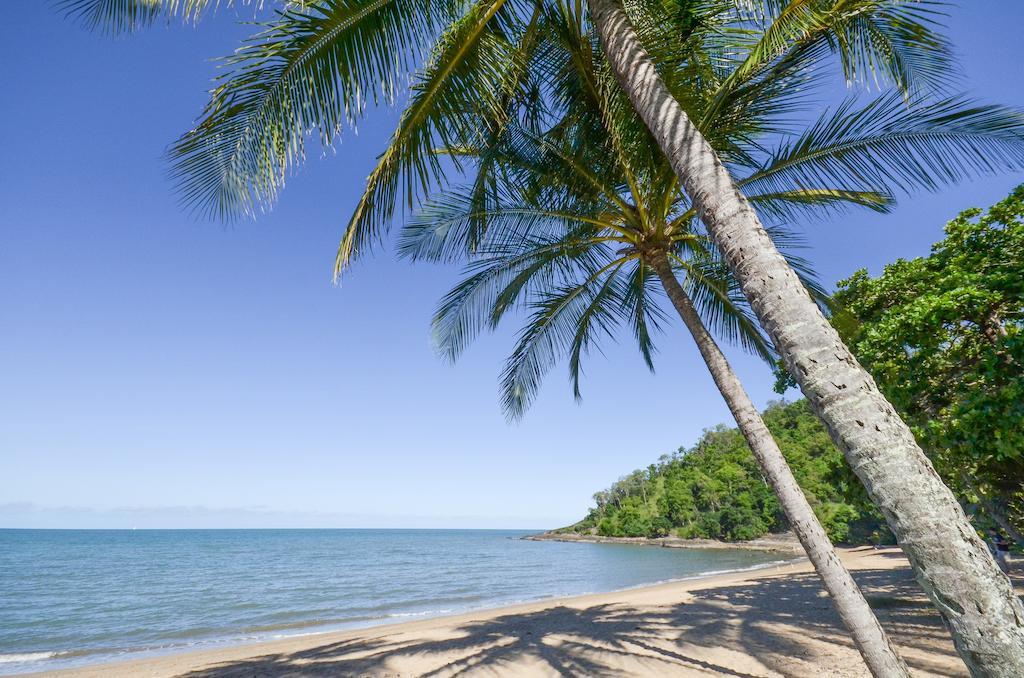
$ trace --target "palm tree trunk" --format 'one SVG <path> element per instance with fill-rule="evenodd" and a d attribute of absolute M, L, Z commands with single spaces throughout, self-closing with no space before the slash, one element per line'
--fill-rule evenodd
<path fill-rule="evenodd" d="M 588 0 L 591 18 L 600 35 L 603 50 L 621 86 L 663 150 L 760 321 L 804 393 L 900 542 L 920 583 L 946 621 L 958 651 L 974 676 L 1024 677 L 1024 608 L 949 489 L 944 485 L 910 431 L 836 333 L 766 233 L 757 216 L 707 142 L 665 86 L 617 0 Z"/>
<path fill-rule="evenodd" d="M 853 579 L 838 557 L 831 542 L 796 481 L 778 445 L 722 352 L 706 328 L 688 296 L 676 278 L 666 254 L 660 252 L 650 261 L 671 301 L 694 339 L 716 383 L 757 461 L 765 474 L 797 536 L 873 675 L 879 677 L 909 676 L 906 666 L 892 645 Z"/>

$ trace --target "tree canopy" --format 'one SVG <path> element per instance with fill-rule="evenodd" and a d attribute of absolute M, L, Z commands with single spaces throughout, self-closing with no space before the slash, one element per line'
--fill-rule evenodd
<path fill-rule="evenodd" d="M 608 536 L 651 537 L 673 535 L 685 538 L 708 538 L 728 541 L 747 540 L 789 528 L 773 492 L 764 479 L 739 429 L 720 426 L 708 430 L 692 448 L 683 447 L 644 469 L 636 470 L 594 495 L 595 505 L 584 519 L 570 528 L 576 532 Z M 838 450 L 804 400 L 791 403 L 774 403 L 765 410 L 764 417 L 820 521 L 835 542 L 891 539 Z"/>
<path fill-rule="evenodd" d="M 899 409 L 942 476 L 966 503 L 979 502 L 984 513 L 1018 534 L 1024 515 L 1024 222 L 1024 184 L 986 211 L 970 208 L 945 226 L 945 238 L 933 246 L 929 256 L 888 264 L 881 275 L 873 278 L 863 269 L 840 283 L 835 299 L 841 309 L 833 323 L 895 407 Z"/>

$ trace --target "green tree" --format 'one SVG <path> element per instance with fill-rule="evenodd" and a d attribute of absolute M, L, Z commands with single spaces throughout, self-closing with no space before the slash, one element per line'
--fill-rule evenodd
<path fill-rule="evenodd" d="M 582 533 L 594 532 L 605 536 L 656 537 L 671 533 L 686 538 L 705 538 L 729 541 L 746 540 L 790 529 L 790 525 L 739 429 L 720 426 L 707 430 L 693 448 L 681 448 L 678 454 L 662 459 L 644 474 L 644 488 L 632 481 L 636 474 L 629 474 L 594 496 L 621 495 L 621 506 L 605 506 L 603 510 L 591 509 L 585 519 L 569 528 Z M 763 412 L 763 419 L 779 444 L 787 461 L 831 539 L 864 544 L 870 533 L 885 525 L 856 484 L 852 485 L 841 454 L 832 444 L 825 429 L 810 410 L 805 400 L 789 404 L 774 403 Z M 835 475 L 838 468 L 846 474 Z"/>
<path fill-rule="evenodd" d="M 881 389 L 914 428 L 914 432 L 942 476 L 963 497 L 977 499 L 986 513 L 1020 542 L 1024 515 L 1024 189 L 1022 185 L 986 212 L 971 208 L 947 224 L 944 239 L 933 246 L 930 256 L 888 264 L 880 276 L 873 278 L 863 269 L 839 284 L 836 299 L 845 311 L 836 317 L 836 326 L 863 364 L 871 371 Z"/>

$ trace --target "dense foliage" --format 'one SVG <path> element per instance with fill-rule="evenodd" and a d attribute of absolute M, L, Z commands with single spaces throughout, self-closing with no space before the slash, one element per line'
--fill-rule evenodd
<path fill-rule="evenodd" d="M 977 509 L 1019 538 L 1024 516 L 1024 209 L 1024 186 L 1020 186 L 1007 198 L 984 212 L 979 209 L 966 210 L 945 227 L 946 238 L 933 246 L 930 256 L 892 263 L 875 279 L 862 269 L 840 284 L 835 299 L 843 310 L 834 321 L 847 342 L 909 424 L 948 485 L 956 491 L 965 504 L 978 504 Z"/>
<path fill-rule="evenodd" d="M 719 426 L 706 432 L 694 447 L 663 456 L 657 463 L 633 472 L 594 496 L 596 505 L 585 519 L 571 528 L 578 532 L 593 532 L 606 536 L 679 536 L 685 538 L 708 538 L 732 541 L 751 539 L 788 528 L 774 493 L 764 479 L 739 429 Z M 872 513 L 858 484 L 820 423 L 803 401 L 771 404 L 763 415 L 825 529 L 834 541 L 863 541 L 889 538 Z"/>

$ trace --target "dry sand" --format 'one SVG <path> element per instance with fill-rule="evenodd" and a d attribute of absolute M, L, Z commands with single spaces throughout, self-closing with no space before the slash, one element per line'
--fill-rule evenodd
<path fill-rule="evenodd" d="M 616 592 L 560 599 L 359 630 L 320 634 L 252 645 L 171 655 L 60 672 L 50 675 L 88 677 L 144 677 L 235 678 L 263 676 L 706 676 L 751 676 L 848 677 L 869 675 L 808 563 L 802 562 L 766 569 Z M 845 549 L 842 555 L 916 675 L 963 676 L 965 671 L 940 620 L 916 585 L 900 549 Z"/>

